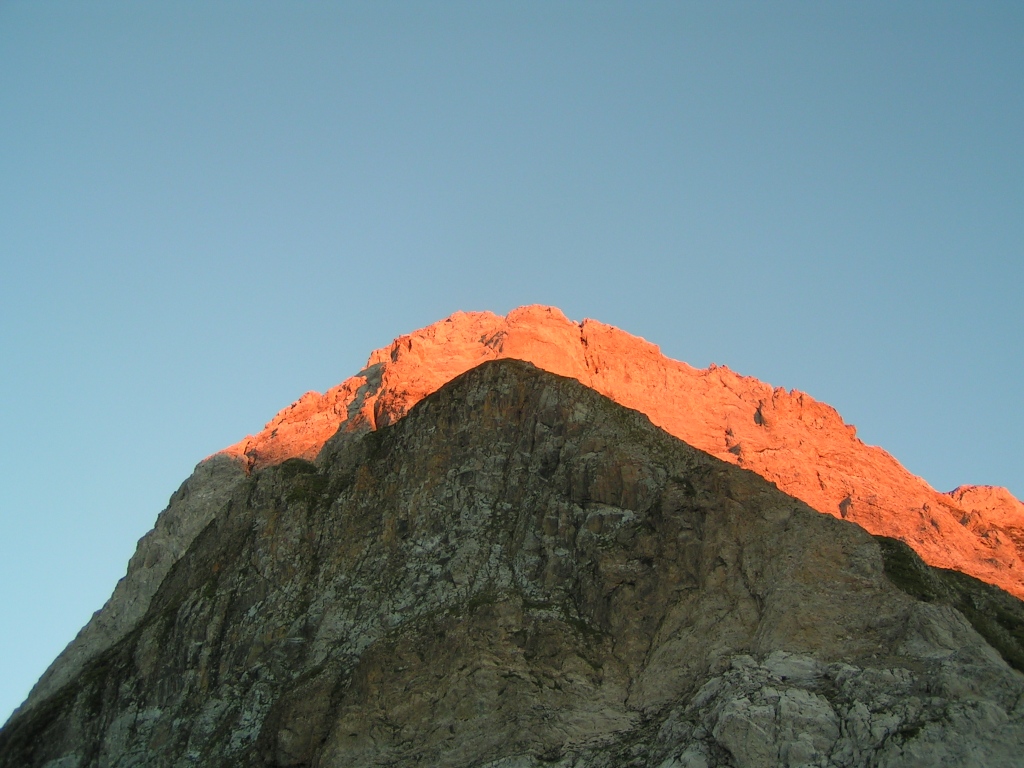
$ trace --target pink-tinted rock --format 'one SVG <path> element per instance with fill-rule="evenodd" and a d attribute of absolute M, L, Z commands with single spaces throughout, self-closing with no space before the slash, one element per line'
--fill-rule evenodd
<path fill-rule="evenodd" d="M 490 312 L 457 313 L 372 353 L 363 371 L 322 395 L 310 392 L 282 411 L 260 432 L 223 451 L 243 459 L 251 468 L 275 464 L 291 457 L 312 458 L 337 430 L 373 429 L 395 422 L 423 398 L 462 373 L 489 359 L 519 358 L 551 372 L 574 378 L 621 404 L 645 413 L 652 422 L 684 441 L 725 460 L 753 470 L 820 511 L 858 523 L 872 533 L 903 539 L 931 565 L 957 569 L 1024 597 L 1024 506 L 1003 488 L 967 487 L 943 495 L 909 472 L 881 448 L 865 445 L 834 409 L 798 391 L 786 391 L 715 365 L 703 370 L 664 357 L 656 345 L 591 319 L 575 324 L 554 308 L 528 305 L 501 317 Z"/>

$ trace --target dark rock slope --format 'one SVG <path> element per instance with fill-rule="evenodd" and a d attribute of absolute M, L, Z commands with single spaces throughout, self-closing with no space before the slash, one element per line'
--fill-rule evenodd
<path fill-rule="evenodd" d="M 509 360 L 480 365 L 424 400 L 402 420 L 375 433 L 336 435 L 313 463 L 294 459 L 230 481 L 229 491 L 182 554 L 150 584 L 143 614 L 123 623 L 104 649 L 78 661 L 74 675 L 17 712 L 0 733 L 0 766 L 64 768 L 139 766 L 562 766 L 813 766 L 1020 765 L 1024 747 L 1024 677 L 1006 662 L 1021 663 L 1021 603 L 992 587 L 932 571 L 898 543 L 877 540 L 852 524 L 818 514 L 756 475 L 691 448 L 579 383 Z"/>

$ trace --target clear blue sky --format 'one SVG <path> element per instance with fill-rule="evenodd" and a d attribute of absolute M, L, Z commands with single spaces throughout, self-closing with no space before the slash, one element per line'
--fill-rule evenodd
<path fill-rule="evenodd" d="M 0 3 L 0 481 L 0 720 L 21 701 L 39 674 L 106 598 L 166 500 L 200 459 L 254 431 L 304 391 L 331 387 L 359 369 L 371 349 L 460 309 L 508 310 L 524 303 L 555 304 L 576 320 L 591 316 L 647 338 L 671 356 L 702 367 L 713 361 L 832 403 L 870 444 L 880 444 L 941 491 L 963 483 L 1002 484 L 1024 497 L 1024 161 L 1024 3 L 423 3 L 47 2 L 8 0 Z"/>

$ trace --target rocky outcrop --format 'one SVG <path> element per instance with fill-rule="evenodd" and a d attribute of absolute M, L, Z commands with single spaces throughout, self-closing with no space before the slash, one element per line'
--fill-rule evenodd
<path fill-rule="evenodd" d="M 254 462 L 171 567 L 133 628 L 0 732 L 0 766 L 318 766 L 658 767 L 1016 765 L 1024 743 L 1024 677 L 1006 662 L 1024 649 L 1024 608 L 1018 600 L 958 573 L 949 577 L 926 566 L 898 542 L 881 541 L 846 521 L 819 514 L 757 475 L 693 448 L 580 383 L 511 360 L 480 365 L 421 400 L 400 420 L 372 431 L 338 432 L 313 461 Z M 980 628 L 1006 645 L 998 652 L 958 605 L 1000 606 L 999 627 Z"/>
<path fill-rule="evenodd" d="M 724 460 L 752 470 L 823 513 L 856 522 L 872 533 L 905 540 L 931 565 L 959 570 L 1024 597 L 1024 507 L 1004 489 L 959 489 L 951 494 L 938 493 L 880 448 L 865 445 L 834 409 L 800 392 L 782 390 L 716 365 L 702 371 L 663 356 L 654 344 L 593 320 L 573 323 L 555 308 L 534 306 L 517 309 L 504 318 L 490 313 L 460 313 L 406 336 L 371 354 L 365 370 L 325 394 L 309 393 L 274 418 L 263 431 L 225 450 L 255 469 L 294 457 L 311 459 L 337 430 L 356 432 L 394 423 L 421 399 L 460 374 L 487 360 L 507 358 L 526 360 L 547 371 L 574 378 L 619 403 L 642 412 L 667 432 Z M 977 502 L 983 496 L 999 502 Z"/>
<path fill-rule="evenodd" d="M 1024 550 L 1024 505 L 1005 488 L 989 486 L 961 486 L 948 494 L 958 509 L 963 511 L 960 523 L 990 547 L 996 558 L 1010 550 L 1020 553 Z"/>
<path fill-rule="evenodd" d="M 230 497 L 236 486 L 246 478 L 241 463 L 228 456 L 215 456 L 201 463 L 171 498 L 167 508 L 158 516 L 155 527 L 140 540 L 136 552 L 129 563 L 126 576 L 119 581 L 107 603 L 99 610 L 51 665 L 33 688 L 27 700 L 12 717 L 42 701 L 80 674 L 86 663 L 122 639 L 133 630 L 146 613 L 153 597 L 172 567 L 188 549 L 194 539 Z"/>

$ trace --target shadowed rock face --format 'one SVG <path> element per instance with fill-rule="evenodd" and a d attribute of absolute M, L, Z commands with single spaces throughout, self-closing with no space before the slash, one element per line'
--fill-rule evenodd
<path fill-rule="evenodd" d="M 481 365 L 421 401 L 402 420 L 373 432 L 338 432 L 312 462 L 295 458 L 227 476 L 228 492 L 172 565 L 135 623 L 65 682 L 13 717 L 0 734 L 0 766 L 458 766 L 551 766 L 1016 765 L 1024 742 L 1024 679 L 980 636 L 958 605 L 1001 605 L 1003 655 L 1019 653 L 1020 602 L 964 576 L 952 586 L 897 543 L 881 545 L 860 527 L 815 512 L 757 475 L 698 451 L 581 384 L 513 360 Z"/>

